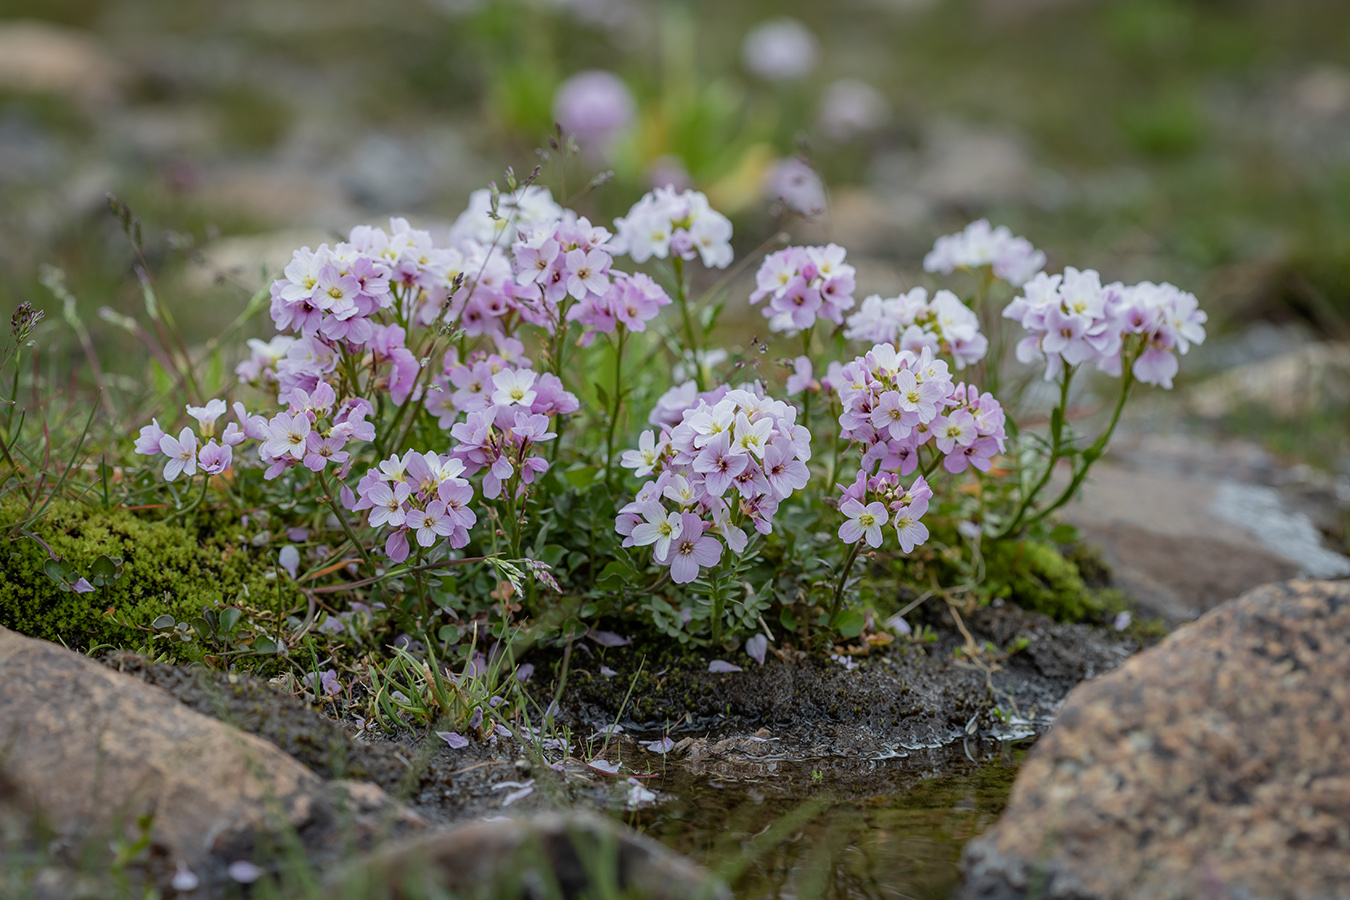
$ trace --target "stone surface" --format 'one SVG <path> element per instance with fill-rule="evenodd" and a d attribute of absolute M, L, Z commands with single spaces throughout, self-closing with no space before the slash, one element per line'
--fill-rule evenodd
<path fill-rule="evenodd" d="M 360 883 L 380 885 L 393 899 L 439 895 L 428 888 L 438 888 L 459 896 L 563 896 L 634 896 L 650 900 L 681 900 L 685 898 L 728 899 L 731 893 L 704 870 L 652 840 L 607 819 L 585 813 L 546 813 L 529 819 L 503 818 L 476 821 L 432 835 L 384 848 L 355 869 L 340 873 L 334 880 L 345 887 Z M 537 864 L 546 858 L 548 867 Z"/>
<path fill-rule="evenodd" d="M 12 21 L 0 24 L 0 89 L 54 94 L 90 104 L 111 102 L 116 99 L 128 78 L 126 68 L 102 47 L 98 40 L 91 34 L 40 21 Z"/>
<path fill-rule="evenodd" d="M 1254 445 L 1239 441 L 1216 442 L 1193 435 L 1152 433 L 1126 436 L 1113 442 L 1108 458 L 1095 465 L 1079 497 L 1065 508 L 1063 516 L 1082 530 L 1085 540 L 1102 548 L 1104 561 L 1112 568 L 1113 584 L 1132 596 L 1145 612 L 1174 624 L 1189 621 L 1221 602 L 1263 584 L 1298 577 L 1341 577 L 1350 573 L 1350 558 L 1335 551 L 1323 532 L 1334 525 L 1345 502 L 1323 484 L 1308 492 L 1300 487 L 1305 479 Z"/>
<path fill-rule="evenodd" d="M 1018 778 L 1005 814 L 990 832 L 968 845 L 964 857 L 964 900 L 1009 898 L 1151 900 L 1170 898 L 1350 898 L 1350 665 L 1350 582 L 1294 581 L 1260 588 L 1217 608 L 1112 673 L 1072 691 L 1049 734 L 1033 749 Z"/>
<path fill-rule="evenodd" d="M 204 896 L 226 881 L 229 863 L 252 859 L 255 849 L 281 833 L 293 833 L 312 858 L 335 857 L 348 842 L 369 846 L 387 830 L 402 834 L 422 827 L 422 820 L 373 785 L 326 781 L 270 743 L 186 708 L 160 689 L 108 669 L 74 652 L 0 628 L 0 778 L 11 816 L 37 816 L 69 846 L 105 847 L 110 835 L 136 831 L 138 818 L 152 814 L 148 876 L 162 878 L 182 862 L 201 879 Z"/>

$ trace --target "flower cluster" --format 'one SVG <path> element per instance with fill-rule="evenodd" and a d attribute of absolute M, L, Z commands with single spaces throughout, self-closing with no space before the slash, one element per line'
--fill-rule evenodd
<path fill-rule="evenodd" d="M 612 236 L 606 228 L 592 225 L 586 218 L 567 217 L 543 227 L 519 231 L 519 238 L 512 246 L 514 277 L 523 306 L 525 319 L 552 332 L 558 328 L 562 320 L 561 309 L 570 299 L 578 304 L 599 302 L 611 287 L 612 247 L 607 246 Z"/>
<path fill-rule="evenodd" d="M 871 547 L 879 547 L 883 541 L 882 528 L 888 524 L 894 525 L 902 551 L 908 553 L 928 539 L 929 531 L 920 520 L 927 511 L 933 493 L 923 476 L 916 478 L 908 488 L 902 488 L 899 474 L 892 472 L 882 472 L 870 477 L 861 470 L 852 484 L 842 488 L 839 509 L 845 518 L 838 531 L 839 540 L 852 545 L 863 539 Z M 869 497 L 877 498 L 867 503 Z"/>
<path fill-rule="evenodd" d="M 686 261 L 699 255 L 704 266 L 711 268 L 725 268 L 734 259 L 731 244 L 732 226 L 727 218 L 711 208 L 705 194 L 691 190 L 676 193 L 673 187 L 659 187 L 641 198 L 629 211 L 628 216 L 615 219 L 616 237 L 612 248 L 614 253 L 625 253 L 638 264 L 654 256 L 663 259 L 673 255 Z"/>
<path fill-rule="evenodd" d="M 515 497 L 521 496 L 527 486 L 548 469 L 548 460 L 530 455 L 536 444 L 555 438 L 557 434 L 549 430 L 552 418 L 578 410 L 580 401 L 563 387 L 561 381 L 550 373 L 540 374 L 529 368 L 527 359 L 517 368 L 495 353 L 460 364 L 453 350 L 445 355 L 443 374 L 435 380 L 437 405 L 432 407 L 442 428 L 448 428 L 458 443 L 451 452 L 470 476 L 484 469 L 483 495 L 491 500 L 501 496 L 503 485 L 519 477 Z M 465 421 L 455 422 L 461 412 L 466 415 Z"/>
<path fill-rule="evenodd" d="M 259 415 L 250 419 L 250 428 L 260 437 L 259 455 L 266 468 L 264 479 L 274 479 L 285 470 L 301 464 L 312 471 L 320 473 L 330 462 L 342 468 L 351 455 L 344 448 L 349 440 L 372 441 L 375 437 L 374 425 L 365 419 L 374 412 L 374 407 L 365 398 L 351 397 L 338 404 L 334 389 L 325 382 L 318 382 L 312 392 L 296 389 L 289 393 L 288 408 L 268 421 Z"/>
<path fill-rule="evenodd" d="M 930 300 L 925 287 L 917 287 L 904 294 L 885 299 L 873 294 L 863 300 L 857 312 L 847 318 L 844 336 L 848 339 L 873 343 L 889 343 L 917 354 L 927 347 L 933 354 L 946 353 L 951 355 L 958 370 L 979 362 L 988 350 L 988 339 L 980 332 L 978 316 L 949 290 L 939 290 Z"/>
<path fill-rule="evenodd" d="M 199 437 L 191 427 L 183 427 L 177 437 L 165 433 L 160 427 L 157 419 L 140 429 L 134 448 L 136 453 L 149 456 L 164 455 L 167 459 L 162 476 L 168 481 L 174 481 L 181 473 L 192 478 L 200 468 L 205 475 L 217 475 L 230 468 L 232 461 L 232 450 L 250 436 L 236 423 L 229 423 L 221 437 L 220 444 L 215 440 L 216 422 L 227 410 L 224 400 L 214 399 L 202 407 L 186 406 L 187 413 L 197 421 L 201 437 L 208 440 L 199 448 Z M 241 420 L 245 421 L 242 404 L 235 404 Z"/>
<path fill-rule="evenodd" d="M 372 381 L 401 403 L 415 387 L 418 365 L 405 343 L 406 331 L 399 325 L 383 324 L 377 314 L 393 308 L 404 321 L 428 324 L 441 314 L 449 289 L 465 263 L 464 253 L 434 246 L 429 232 L 412 229 L 406 220 L 394 218 L 389 232 L 368 225 L 352 229 L 347 242 L 297 250 L 282 277 L 271 286 L 271 316 L 278 331 L 298 334 L 293 340 L 254 347 L 254 357 L 235 369 L 241 379 L 252 380 L 274 370 L 281 402 L 288 402 L 292 390 L 310 392 L 335 371 L 343 354 L 362 360 L 363 367 L 382 374 Z"/>
<path fill-rule="evenodd" d="M 840 436 L 856 443 L 863 450 L 862 471 L 869 474 L 879 465 L 880 471 L 910 475 L 919 465 L 919 449 L 930 443 L 944 456 L 944 469 L 956 475 L 971 466 L 988 472 L 991 458 L 1005 447 L 1005 416 L 999 402 L 989 393 L 980 394 L 973 386 L 953 384 L 946 362 L 934 358 L 927 347 L 918 354 L 881 343 L 842 368 L 833 387 L 841 399 Z"/>
<path fill-rule="evenodd" d="M 429 548 L 445 537 L 452 548 L 461 548 L 469 542 L 468 529 L 476 523 L 477 516 L 469 506 L 473 496 L 472 486 L 461 475 L 466 469 L 462 460 L 409 450 L 401 457 L 395 454 L 367 471 L 358 484 L 356 497 L 348 487 L 342 489 L 342 503 L 352 511 L 371 510 L 368 521 L 372 527 L 386 526 L 391 530 L 385 542 L 385 554 L 396 563 L 404 562 L 410 554 L 410 533 L 421 548 Z"/>
<path fill-rule="evenodd" d="M 924 258 L 925 271 L 948 274 L 959 268 L 975 269 L 989 266 L 995 276 L 1016 287 L 1020 287 L 1042 270 L 1046 262 L 1045 254 L 1037 249 L 1025 238 L 1013 236 L 1006 226 L 992 228 L 987 220 L 982 219 L 971 223 L 962 232 L 938 238 L 932 250 Z"/>
<path fill-rule="evenodd" d="M 1199 309 L 1196 297 L 1168 283 L 1158 284 L 1143 282 L 1131 287 L 1119 289 L 1122 335 L 1136 335 L 1144 347 L 1132 364 L 1132 374 L 1141 381 L 1170 389 L 1179 366 L 1176 353 L 1187 354 L 1192 343 L 1199 344 L 1204 342 L 1207 314 Z"/>
<path fill-rule="evenodd" d="M 569 310 L 568 318 L 576 321 L 584 328 L 578 343 L 582 346 L 588 346 L 598 332 L 608 334 L 621 327 L 631 332 L 640 332 L 646 330 L 646 324 L 658 315 L 660 308 L 672 302 L 664 290 L 645 274 L 615 273 L 614 279 L 606 292 L 601 297 L 593 297 L 584 303 L 579 303 Z"/>
<path fill-rule="evenodd" d="M 1203 342 L 1206 317 L 1194 296 L 1171 285 L 1146 282 L 1128 288 L 1118 283 L 1102 287 L 1098 272 L 1067 267 L 1062 275 L 1038 275 L 1025 285 L 1023 294 L 1008 304 L 1002 316 L 1018 321 L 1029 334 L 1017 344 L 1017 358 L 1025 363 L 1045 359 L 1047 381 L 1058 376 L 1065 367 L 1091 363 L 1108 374 L 1120 375 L 1127 336 L 1134 337 L 1139 351 L 1132 364 L 1132 374 L 1141 381 L 1170 388 L 1179 363 L 1174 352 L 1187 353 L 1191 344 Z"/>
<path fill-rule="evenodd" d="M 712 404 L 702 400 L 685 410 L 678 425 L 642 433 L 638 450 L 625 451 L 620 462 L 640 477 L 656 476 L 641 487 L 634 501 L 620 509 L 615 530 L 625 538 L 624 546 L 653 546 L 656 563 L 669 566 L 672 580 L 679 584 L 693 581 L 701 568 L 718 564 L 723 546 L 713 535 L 719 535 L 736 554 L 743 551 L 749 538 L 739 525 L 750 523 L 761 535 L 772 532 L 772 519 L 782 501 L 807 484 L 810 453 L 810 431 L 796 423 L 796 407 L 764 396 L 757 388 L 725 389 L 722 397 Z"/>
<path fill-rule="evenodd" d="M 789 247 L 766 256 L 756 275 L 756 290 L 751 294 L 750 303 L 755 304 L 767 298 L 768 302 L 763 311 L 772 332 L 803 331 L 813 326 L 818 318 L 824 318 L 838 325 L 843 323 L 843 313 L 854 306 L 855 268 L 844 262 L 846 250 L 834 243 L 823 247 Z"/>
<path fill-rule="evenodd" d="M 518 231 L 530 232 L 547 227 L 564 217 L 564 209 L 554 201 L 547 187 L 531 185 L 510 193 L 498 193 L 495 198 L 495 212 L 493 192 L 485 188 L 471 192 L 468 205 L 450 228 L 451 245 L 460 246 L 467 242 L 490 246 L 494 245 L 504 238 L 507 243 L 513 240 Z"/>

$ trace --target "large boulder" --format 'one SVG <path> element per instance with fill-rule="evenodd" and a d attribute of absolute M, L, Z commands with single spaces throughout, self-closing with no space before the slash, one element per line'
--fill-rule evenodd
<path fill-rule="evenodd" d="M 265 863 L 280 841 L 297 841 L 307 858 L 337 860 L 351 845 L 368 847 L 387 834 L 421 830 L 423 821 L 372 784 L 325 780 L 270 743 L 185 707 L 164 691 L 104 667 L 80 654 L 0 628 L 0 787 L 0 811 L 8 821 L 29 817 L 58 836 L 56 844 L 84 852 L 117 840 L 129 845 L 148 835 L 147 851 L 140 856 L 144 878 L 162 882 L 183 866 L 197 877 L 203 897 L 229 881 L 229 865 L 242 861 Z"/>
<path fill-rule="evenodd" d="M 1166 900 L 1170 898 L 1350 898 L 1350 582 L 1294 581 L 1258 588 L 1215 609 L 1115 671 L 1072 691 L 1049 733 L 1034 748 L 1020 772 L 1006 811 L 992 830 L 967 846 L 963 860 L 965 900 L 999 900 L 1036 897 L 1045 900 Z"/>

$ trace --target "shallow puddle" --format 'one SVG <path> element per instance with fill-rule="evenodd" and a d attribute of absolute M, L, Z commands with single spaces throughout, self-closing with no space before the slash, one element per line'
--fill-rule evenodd
<path fill-rule="evenodd" d="M 737 898 L 795 898 L 946 898 L 958 882 L 961 847 L 992 824 L 1006 803 L 1016 770 L 1031 740 L 1000 742 L 971 740 L 963 746 L 914 751 L 903 757 L 880 760 L 758 758 L 740 765 L 728 760 L 710 767 L 676 764 L 648 782 L 666 801 L 654 809 L 628 814 L 626 820 L 669 846 L 706 864 L 730 883 Z"/>

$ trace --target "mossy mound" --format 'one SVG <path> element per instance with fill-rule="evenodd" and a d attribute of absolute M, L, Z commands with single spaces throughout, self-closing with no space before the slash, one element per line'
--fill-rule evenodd
<path fill-rule="evenodd" d="M 49 553 L 36 541 L 21 535 L 0 549 L 0 625 L 22 633 L 83 649 L 100 643 L 125 648 L 145 648 L 149 634 L 132 626 L 145 627 L 166 612 L 182 622 L 209 606 L 236 603 L 243 592 L 250 606 L 275 611 L 294 605 L 299 595 L 293 583 L 276 577 L 273 553 L 251 546 L 235 515 L 202 511 L 185 520 L 170 522 L 145 518 L 124 508 L 109 509 L 58 499 L 29 530 L 81 573 L 87 573 L 100 554 L 122 559 L 122 573 L 115 583 L 86 594 L 63 591 L 43 571 Z M 0 504 L 0 521 L 16 521 L 24 511 L 13 499 Z"/>
<path fill-rule="evenodd" d="M 1086 584 L 1076 563 L 1061 553 L 1055 546 L 1034 540 L 989 542 L 984 548 L 990 596 L 1004 596 L 1026 609 L 1044 613 L 1062 622 L 1079 622 L 1100 617 L 1104 607 L 1100 599 Z"/>

